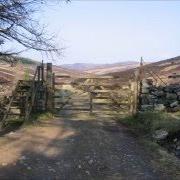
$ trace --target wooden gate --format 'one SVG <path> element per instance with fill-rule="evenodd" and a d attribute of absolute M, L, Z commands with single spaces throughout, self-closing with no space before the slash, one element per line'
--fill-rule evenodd
<path fill-rule="evenodd" d="M 111 76 L 96 76 L 86 77 L 88 76 L 73 79 L 72 77 L 67 74 L 62 74 L 58 75 L 55 75 L 54 78 L 55 89 L 54 98 L 54 108 L 57 110 L 86 111 L 94 113 L 101 111 L 107 111 L 105 112 L 113 111 L 120 114 L 125 114 L 134 113 L 136 108 L 136 100 L 134 95 L 136 91 L 135 84 L 130 84 L 123 86 L 117 83 L 118 82 L 114 83 L 115 79 Z"/>

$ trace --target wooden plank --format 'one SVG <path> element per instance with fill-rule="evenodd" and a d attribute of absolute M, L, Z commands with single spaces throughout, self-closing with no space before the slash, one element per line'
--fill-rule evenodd
<path fill-rule="evenodd" d="M 56 99 L 64 98 L 62 99 L 66 98 L 70 98 L 70 96 L 69 95 L 65 95 L 59 96 L 61 95 L 57 95 L 53 96 L 53 98 L 58 98 Z"/>
<path fill-rule="evenodd" d="M 106 105 L 113 105 L 112 101 L 111 103 L 109 102 L 93 102 L 94 105 L 103 105 L 101 106 Z"/>
<path fill-rule="evenodd" d="M 121 85 L 113 84 L 102 84 L 96 83 L 98 84 L 94 83 L 88 83 L 90 84 L 86 83 L 88 84 L 83 84 L 77 83 L 78 86 L 86 86 L 84 87 L 89 86 L 97 86 L 108 87 L 106 88 L 114 86 L 121 87 Z"/>
<path fill-rule="evenodd" d="M 110 90 L 95 90 L 91 91 L 91 93 L 109 93 L 113 91 Z"/>
<path fill-rule="evenodd" d="M 69 75 L 55 75 L 55 78 L 71 78 L 71 76 Z"/>
<path fill-rule="evenodd" d="M 98 96 L 100 97 L 96 96 L 93 96 L 93 99 L 112 99 L 110 97 L 106 96 Z"/>
<path fill-rule="evenodd" d="M 63 108 L 55 107 L 56 110 L 70 110 L 83 111 L 90 111 L 89 107 L 88 109 L 86 108 Z"/>
<path fill-rule="evenodd" d="M 98 76 L 94 77 L 87 77 L 77 78 L 80 79 L 84 80 L 85 78 L 85 80 L 88 79 L 114 79 L 114 77 L 112 76 Z"/>
<path fill-rule="evenodd" d="M 54 85 L 70 85 L 72 83 L 70 82 L 54 82 Z"/>

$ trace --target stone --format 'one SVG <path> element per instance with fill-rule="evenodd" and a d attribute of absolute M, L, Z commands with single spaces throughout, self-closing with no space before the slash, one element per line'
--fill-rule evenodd
<path fill-rule="evenodd" d="M 152 93 L 154 94 L 153 95 L 160 97 L 164 96 L 166 94 L 162 91 L 156 91 Z"/>
<path fill-rule="evenodd" d="M 85 159 L 89 159 L 91 157 L 87 155 L 86 157 L 85 155 Z"/>
<path fill-rule="evenodd" d="M 142 93 L 147 94 L 149 93 L 149 89 L 144 87 L 142 89 Z"/>
<path fill-rule="evenodd" d="M 142 84 L 143 88 L 148 88 L 152 85 L 146 80 L 148 79 L 144 79 L 143 81 L 142 79 Z"/>
<path fill-rule="evenodd" d="M 153 105 L 142 105 L 141 108 L 142 111 L 152 111 L 154 109 Z"/>
<path fill-rule="evenodd" d="M 180 155 L 180 150 L 176 150 L 175 153 L 175 155 L 179 157 Z"/>
<path fill-rule="evenodd" d="M 55 173 L 57 171 L 55 169 L 51 168 L 47 170 L 50 170 L 48 171 Z"/>
<path fill-rule="evenodd" d="M 177 145 L 176 150 L 179 150 L 180 152 L 180 146 L 178 146 Z"/>
<path fill-rule="evenodd" d="M 164 104 L 155 104 L 154 109 L 154 110 L 159 111 L 164 111 L 166 107 L 165 108 Z"/>
<path fill-rule="evenodd" d="M 28 159 L 24 156 L 22 156 L 18 159 L 23 160 L 25 160 Z"/>
<path fill-rule="evenodd" d="M 92 159 L 87 162 L 91 165 L 93 164 L 93 160 Z"/>
<path fill-rule="evenodd" d="M 177 95 L 174 93 L 167 93 L 166 96 L 166 98 L 172 100 L 176 100 L 177 99 Z"/>
<path fill-rule="evenodd" d="M 0 165 L 4 166 L 7 166 L 7 163 L 3 163 Z"/>
<path fill-rule="evenodd" d="M 178 90 L 177 95 L 180 96 L 180 91 L 179 92 Z"/>
<path fill-rule="evenodd" d="M 153 135 L 152 137 L 156 140 L 158 141 L 166 139 L 168 135 L 168 132 L 166 130 L 160 129 L 161 130 L 156 130 Z"/>
<path fill-rule="evenodd" d="M 180 111 L 180 106 L 179 105 L 170 109 L 170 112 L 175 112 Z"/>
<path fill-rule="evenodd" d="M 90 175 L 90 172 L 86 170 L 85 173 L 88 175 Z"/>
<path fill-rule="evenodd" d="M 80 165 L 78 165 L 78 168 L 81 169 L 83 167 Z"/>
<path fill-rule="evenodd" d="M 176 101 L 170 104 L 170 106 L 171 108 L 176 107 L 177 107 L 179 103 L 177 102 L 179 101 Z"/>
<path fill-rule="evenodd" d="M 180 101 L 180 95 L 178 95 L 177 100 Z"/>
<path fill-rule="evenodd" d="M 8 134 L 10 135 L 14 135 L 14 132 L 13 131 Z"/>
<path fill-rule="evenodd" d="M 26 168 L 29 170 L 33 169 L 29 166 Z"/>

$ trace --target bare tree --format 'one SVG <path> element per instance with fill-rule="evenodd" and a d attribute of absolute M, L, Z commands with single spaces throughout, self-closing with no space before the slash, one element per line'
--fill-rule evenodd
<path fill-rule="evenodd" d="M 47 33 L 44 26 L 39 24 L 39 22 L 33 19 L 33 16 L 35 12 L 49 0 L 0 0 L 0 44 L 1 48 L 5 46 L 7 42 L 14 42 L 14 41 L 22 45 L 23 45 L 24 49 L 21 50 L 23 51 L 29 49 L 34 49 L 32 50 L 40 51 L 46 53 L 60 53 L 60 49 L 55 45 L 53 36 L 49 37 L 48 38 Z M 8 61 L 12 61 L 12 55 L 18 54 L 19 52 L 8 51 L 6 50 L 1 50 L 0 53 L 0 57 L 6 57 L 7 62 Z M 56 0 L 51 0 L 54 1 Z"/>

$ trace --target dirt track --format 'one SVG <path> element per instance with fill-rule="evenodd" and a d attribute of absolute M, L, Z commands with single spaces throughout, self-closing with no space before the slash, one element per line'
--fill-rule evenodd
<path fill-rule="evenodd" d="M 109 117 L 100 114 L 96 120 L 87 113 L 82 113 L 77 116 L 64 115 L 53 120 L 44 121 L 35 126 L 27 127 L 13 133 L 8 134 L 0 138 L 0 152 L 1 156 L 0 161 L 0 179 L 4 180 L 6 179 L 19 180 L 23 179 L 42 180 L 49 180 L 53 179 L 62 180 L 122 180 L 120 179 L 139 180 L 150 179 L 154 180 L 159 179 L 163 180 L 168 179 L 168 180 L 172 179 L 152 165 L 152 159 L 144 149 L 143 146 L 138 143 L 137 139 L 130 134 L 126 128 L 118 125 Z"/>

